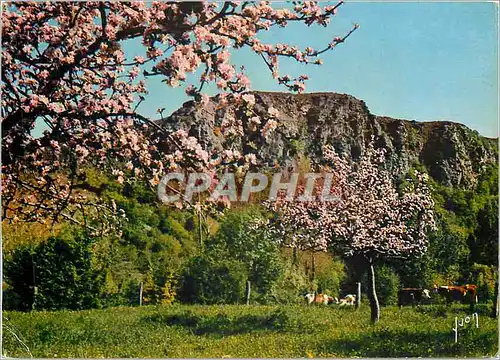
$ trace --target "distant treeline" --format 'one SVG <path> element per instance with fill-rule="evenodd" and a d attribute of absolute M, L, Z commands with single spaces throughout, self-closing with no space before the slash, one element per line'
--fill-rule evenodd
<path fill-rule="evenodd" d="M 318 253 L 281 248 L 276 240 L 263 237 L 250 229 L 251 220 L 272 216 L 257 204 L 247 205 L 227 210 L 224 216 L 207 218 L 200 225 L 198 217 L 188 210 L 176 210 L 159 205 L 154 193 L 137 185 L 120 185 L 100 179 L 106 185 L 105 196 L 114 200 L 126 215 L 121 236 L 89 237 L 85 229 L 65 224 L 56 231 L 33 231 L 34 225 L 12 226 L 4 224 L 4 236 L 8 245 L 4 257 L 4 308 L 17 310 L 48 309 L 80 309 L 124 305 L 186 303 L 213 304 L 246 302 L 247 283 L 250 283 L 250 303 L 292 303 L 302 301 L 301 295 L 313 291 L 339 296 L 354 292 L 358 281 L 365 283 L 364 264 L 356 258 L 346 259 L 332 252 Z M 431 287 L 435 284 L 473 283 L 479 286 L 478 295 L 480 303 L 491 301 L 497 276 L 498 240 L 498 166 L 484 172 L 474 190 L 453 189 L 433 183 L 438 230 L 430 236 L 429 249 L 424 257 L 413 261 L 393 260 L 378 264 L 377 288 L 381 305 L 396 304 L 398 289 L 402 287 Z"/>

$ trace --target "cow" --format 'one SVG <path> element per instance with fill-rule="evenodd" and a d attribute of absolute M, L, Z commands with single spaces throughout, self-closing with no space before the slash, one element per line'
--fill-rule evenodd
<path fill-rule="evenodd" d="M 423 299 L 429 299 L 431 298 L 429 289 L 411 288 L 404 288 L 398 291 L 398 305 L 400 308 L 406 305 L 410 304 L 413 306 L 420 304 Z"/>
<path fill-rule="evenodd" d="M 438 286 L 435 283 L 434 287 L 434 291 L 446 299 L 447 303 L 449 304 L 455 301 L 466 302 L 473 306 L 478 301 L 476 293 L 477 289 L 477 286 L 472 284 L 468 284 L 461 286 Z"/>
<path fill-rule="evenodd" d="M 328 299 L 328 303 L 331 304 L 338 304 L 339 302 L 338 298 L 337 297 L 333 297 L 329 296 Z"/>
<path fill-rule="evenodd" d="M 338 303 L 338 299 L 336 297 L 332 297 L 328 295 L 324 294 L 321 294 L 309 293 L 305 295 L 305 298 L 308 304 L 309 305 L 313 303 L 326 305 L 334 303 Z"/>
<path fill-rule="evenodd" d="M 339 306 L 352 306 L 356 304 L 356 295 L 350 294 L 348 295 L 347 295 L 339 301 Z"/>
<path fill-rule="evenodd" d="M 326 294 L 317 294 L 314 300 L 315 303 L 320 304 L 328 305 L 334 303 L 338 303 L 338 299 L 334 297 L 330 296 Z"/>
<path fill-rule="evenodd" d="M 308 305 L 309 305 L 314 302 L 315 296 L 315 294 L 313 293 L 309 293 L 304 296 L 304 297 Z"/>

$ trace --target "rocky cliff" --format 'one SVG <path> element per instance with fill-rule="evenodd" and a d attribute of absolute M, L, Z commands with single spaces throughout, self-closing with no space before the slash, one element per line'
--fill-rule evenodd
<path fill-rule="evenodd" d="M 354 159 L 361 154 L 373 134 L 377 146 L 385 146 L 389 151 L 390 158 L 389 163 L 392 168 L 398 167 L 405 171 L 415 164 L 419 163 L 424 165 L 434 179 L 446 186 L 470 187 L 474 185 L 477 178 L 488 165 L 498 162 L 498 140 L 483 137 L 474 131 L 461 124 L 450 122 L 419 122 L 372 115 L 364 102 L 349 95 L 332 93 L 317 93 L 296 95 L 287 93 L 254 92 L 256 102 L 254 109 L 258 114 L 271 106 L 279 111 L 280 128 L 267 140 L 255 134 L 245 134 L 235 146 L 244 152 L 255 151 L 266 165 L 276 164 L 285 165 L 300 153 L 315 160 L 323 144 L 332 144 L 337 150 L 350 153 Z M 217 126 L 227 115 L 227 110 L 218 110 L 213 102 L 203 109 L 195 107 L 192 102 L 188 102 L 165 121 L 166 125 L 176 128 L 183 128 L 201 140 L 206 146 L 217 149 L 221 147 L 222 136 L 217 131 Z"/>

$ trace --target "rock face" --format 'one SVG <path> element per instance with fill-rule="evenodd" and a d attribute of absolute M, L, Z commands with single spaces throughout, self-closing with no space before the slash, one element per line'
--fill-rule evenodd
<path fill-rule="evenodd" d="M 474 131 L 461 124 L 449 122 L 419 122 L 376 116 L 370 113 L 365 103 L 349 95 L 332 93 L 315 93 L 298 95 L 286 93 L 254 92 L 256 100 L 254 110 L 259 113 L 272 106 L 279 111 L 279 129 L 266 140 L 259 135 L 247 133 L 233 145 L 244 153 L 251 152 L 257 153 L 261 161 L 268 166 L 278 165 L 285 166 L 294 160 L 300 153 L 316 161 L 324 144 L 332 144 L 338 151 L 350 153 L 355 160 L 363 151 L 374 134 L 376 146 L 386 146 L 390 157 L 388 164 L 393 170 L 397 168 L 404 172 L 417 163 L 424 165 L 435 180 L 444 185 L 467 188 L 474 186 L 477 178 L 487 166 L 498 161 L 498 140 L 483 137 Z M 184 129 L 197 138 L 206 146 L 216 150 L 222 148 L 222 136 L 217 131 L 217 127 L 221 120 L 228 116 L 226 110 L 217 110 L 212 101 L 203 109 L 195 107 L 192 102 L 188 102 L 164 121 L 166 126 Z"/>

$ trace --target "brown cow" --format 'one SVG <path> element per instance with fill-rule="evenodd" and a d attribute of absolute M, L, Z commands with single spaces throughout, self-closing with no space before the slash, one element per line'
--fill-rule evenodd
<path fill-rule="evenodd" d="M 326 305 L 330 304 L 334 302 L 338 302 L 338 299 L 325 294 L 318 294 L 310 293 L 305 295 L 306 300 L 309 304 L 313 303 Z"/>
<path fill-rule="evenodd" d="M 448 303 L 452 303 L 454 301 L 459 301 L 463 302 L 469 299 L 469 304 L 473 305 L 477 303 L 477 297 L 476 293 L 477 289 L 477 286 L 472 284 L 467 284 L 463 286 L 440 286 L 434 285 L 434 291 L 445 298 Z"/>

